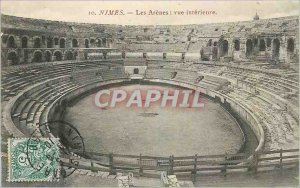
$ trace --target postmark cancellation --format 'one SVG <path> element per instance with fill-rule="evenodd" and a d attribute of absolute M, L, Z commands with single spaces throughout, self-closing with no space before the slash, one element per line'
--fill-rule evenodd
<path fill-rule="evenodd" d="M 59 150 L 57 144 L 59 139 L 41 138 L 14 138 L 8 140 L 8 181 L 14 182 L 35 181 L 53 181 L 58 180 L 59 176 L 59 169 L 58 158 Z"/>

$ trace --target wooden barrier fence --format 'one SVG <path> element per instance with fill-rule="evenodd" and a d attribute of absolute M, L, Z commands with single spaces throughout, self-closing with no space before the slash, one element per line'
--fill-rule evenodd
<path fill-rule="evenodd" d="M 161 171 L 166 171 L 168 175 L 174 174 L 178 176 L 190 176 L 193 181 L 196 181 L 196 177 L 208 173 L 221 174 L 225 176 L 232 171 L 250 172 L 257 173 L 261 171 L 277 169 L 281 169 L 285 167 L 291 167 L 299 165 L 299 149 L 287 149 L 283 150 L 264 151 L 259 153 L 255 153 L 252 160 L 249 160 L 249 156 L 243 153 L 235 154 L 209 155 L 198 156 L 197 154 L 193 156 L 176 157 L 172 155 L 169 157 L 158 157 L 142 155 L 125 155 L 109 153 L 111 154 L 103 154 L 92 152 L 85 152 L 84 154 L 85 158 L 82 158 L 74 156 L 62 156 L 61 161 L 62 165 L 75 168 L 96 171 L 103 171 L 108 172 L 111 174 L 115 174 L 118 172 L 131 172 L 136 175 L 150 177 L 158 177 L 159 179 Z"/>

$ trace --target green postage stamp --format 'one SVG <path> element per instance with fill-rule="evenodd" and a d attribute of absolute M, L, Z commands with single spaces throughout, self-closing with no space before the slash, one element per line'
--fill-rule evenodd
<path fill-rule="evenodd" d="M 58 141 L 57 139 L 43 138 L 15 138 L 13 139 L 9 139 L 8 144 L 8 181 L 16 182 L 29 181 L 49 181 L 58 180 L 59 176 L 59 166 L 57 161 L 58 155 L 59 150 L 57 145 Z"/>

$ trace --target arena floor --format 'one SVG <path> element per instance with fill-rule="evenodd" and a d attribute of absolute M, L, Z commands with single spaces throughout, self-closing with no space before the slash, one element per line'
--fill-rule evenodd
<path fill-rule="evenodd" d="M 149 108 L 129 108 L 124 105 L 119 105 L 115 108 L 110 108 L 102 109 L 94 105 L 95 93 L 84 97 L 67 110 L 65 117 L 65 121 L 72 123 L 78 130 L 84 139 L 86 151 L 92 151 L 104 153 L 132 154 L 139 155 L 139 154 L 155 156 L 168 156 L 172 154 L 175 156 L 187 156 L 196 154 L 201 155 L 211 154 L 236 153 L 240 148 L 243 143 L 243 135 L 238 125 L 231 115 L 218 104 L 206 99 L 204 109 L 187 108 L 181 109 L 168 107 L 164 108 L 157 106 L 153 106 Z M 110 89 L 123 89 L 129 91 L 133 90 L 137 88 L 144 90 L 156 88 L 161 89 L 172 89 L 171 87 L 159 86 L 131 85 Z"/>

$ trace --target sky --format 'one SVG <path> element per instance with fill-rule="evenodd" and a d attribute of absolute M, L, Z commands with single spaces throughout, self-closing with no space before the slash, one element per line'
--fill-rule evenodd
<path fill-rule="evenodd" d="M 2 14 L 11 15 L 23 17 L 62 21 L 86 23 L 109 24 L 132 25 L 177 25 L 190 24 L 213 23 L 239 21 L 245 21 L 252 20 L 257 10 L 261 19 L 299 15 L 299 1 L 281 0 L 283 1 L 207 1 L 134 1 L 61 1 L 43 1 L 41 0 L 21 1 L 1 0 L 1 10 Z M 97 14 L 101 11 L 99 10 L 122 10 L 125 15 L 89 15 L 92 11 Z M 210 11 L 214 11 L 215 15 L 185 15 L 186 10 Z M 166 11 L 170 11 L 173 15 L 148 15 L 150 10 Z M 176 15 L 176 11 L 183 11 L 184 15 Z M 140 13 L 145 11 L 147 15 L 137 15 L 137 11 Z M 127 13 L 132 11 L 132 15 Z"/>

